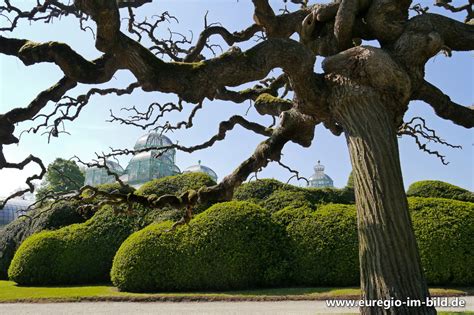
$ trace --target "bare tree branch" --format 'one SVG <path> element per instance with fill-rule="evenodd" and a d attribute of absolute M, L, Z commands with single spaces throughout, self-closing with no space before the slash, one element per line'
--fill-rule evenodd
<path fill-rule="evenodd" d="M 446 160 L 444 155 L 441 155 L 438 151 L 429 149 L 427 146 L 427 143 L 421 143 L 420 138 L 427 140 L 428 142 L 432 142 L 444 145 L 452 148 L 456 148 L 461 149 L 462 147 L 458 145 L 453 145 L 445 141 L 438 136 L 434 130 L 426 126 L 426 122 L 423 118 L 419 117 L 414 117 L 409 121 L 402 124 L 398 130 L 398 135 L 407 135 L 415 139 L 416 144 L 418 145 L 419 149 L 429 154 L 434 155 L 439 158 L 444 165 L 450 164 Z"/>
<path fill-rule="evenodd" d="M 445 95 L 442 91 L 427 81 L 423 81 L 423 83 L 415 93 L 412 99 L 418 100 L 422 100 L 431 106 L 439 117 L 450 120 L 456 124 L 468 128 L 474 128 L 474 110 L 471 108 L 457 104 L 451 100 L 449 96 Z"/>

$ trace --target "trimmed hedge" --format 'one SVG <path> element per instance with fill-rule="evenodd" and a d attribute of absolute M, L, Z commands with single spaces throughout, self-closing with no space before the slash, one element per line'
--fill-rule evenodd
<path fill-rule="evenodd" d="M 35 233 L 45 230 L 54 230 L 71 224 L 85 222 L 91 215 L 78 210 L 79 201 L 61 201 L 48 210 L 48 208 L 41 208 L 30 211 L 29 215 L 32 219 L 25 217 L 21 217 L 5 226 L 0 232 L 0 279 L 4 280 L 8 279 L 8 269 L 16 251 L 25 239 Z"/>
<path fill-rule="evenodd" d="M 155 195 L 160 196 L 167 194 L 179 195 L 189 190 L 198 190 L 203 187 L 216 185 L 216 183 L 207 173 L 186 173 L 153 180 L 141 186 L 136 192 L 138 195 L 147 196 Z M 159 222 L 170 219 L 181 218 L 183 214 L 181 211 L 166 207 L 162 209 L 152 211 L 147 214 L 147 221 L 159 221 Z M 200 213 L 208 208 L 213 204 L 207 203 L 198 206 L 195 210 L 194 208 L 192 213 L 196 214 Z"/>
<path fill-rule="evenodd" d="M 275 179 L 262 179 L 260 180 L 252 181 L 241 185 L 235 190 L 234 197 L 235 200 L 244 201 L 248 201 L 256 203 L 259 203 L 266 199 L 274 192 L 287 185 Z"/>
<path fill-rule="evenodd" d="M 308 205 L 306 201 L 310 203 L 311 207 L 315 207 L 319 204 L 333 203 L 350 204 L 356 203 L 353 189 L 349 188 L 338 189 L 334 188 L 304 188 L 283 183 L 273 179 L 263 179 L 244 184 L 237 188 L 233 198 L 236 200 L 243 200 L 250 201 L 268 208 L 273 211 L 278 211 L 291 204 L 292 200 L 301 206 Z"/>
<path fill-rule="evenodd" d="M 212 186 L 217 184 L 208 174 L 202 173 L 186 173 L 153 180 L 143 185 L 137 190 L 137 194 L 147 196 L 155 195 L 159 196 L 167 194 L 176 194 L 178 195 L 185 192 L 190 189 L 197 190 L 202 187 L 207 186 Z"/>
<path fill-rule="evenodd" d="M 108 281 L 110 269 L 114 255 L 121 244 L 137 227 L 133 217 L 115 214 L 111 206 L 105 206 L 94 215 L 91 219 L 84 223 L 71 225 L 55 231 L 44 231 L 34 235 L 24 241 L 16 253 L 11 263 L 8 273 L 10 279 L 22 285 L 47 285 L 70 284 L 99 283 Z"/>
<path fill-rule="evenodd" d="M 124 194 L 132 193 L 136 189 L 130 186 L 123 187 L 117 182 L 114 183 L 108 183 L 99 185 L 94 188 L 96 188 L 100 191 L 103 191 L 108 193 L 117 192 Z M 85 190 L 82 194 L 82 196 L 87 197 L 91 195 L 93 193 L 89 190 Z"/>
<path fill-rule="evenodd" d="M 430 284 L 441 285 L 463 285 L 472 286 L 474 282 L 474 203 L 435 198 L 419 198 L 413 197 L 408 199 L 412 215 L 412 221 L 420 252 L 423 267 L 425 271 L 425 276 Z"/>
<path fill-rule="evenodd" d="M 431 198 L 429 197 L 438 198 L 444 198 L 458 200 L 463 201 L 474 202 L 474 193 L 462 188 L 445 182 L 434 180 L 425 180 L 416 182 L 410 185 L 407 192 L 408 196 L 420 197 Z"/>
<path fill-rule="evenodd" d="M 302 207 L 288 206 L 272 214 L 272 219 L 277 223 L 286 227 L 290 224 L 303 219 L 310 217 L 314 211 L 312 208 L 304 206 Z"/>
<path fill-rule="evenodd" d="M 284 208 L 289 206 L 292 207 L 305 207 L 310 208 L 314 205 L 311 201 L 311 196 L 308 192 L 300 190 L 293 191 L 285 190 L 278 190 L 273 193 L 265 201 L 261 202 L 261 206 L 273 213 L 283 209 Z"/>
<path fill-rule="evenodd" d="M 331 204 L 320 207 L 307 218 L 300 218 L 305 216 L 304 210 L 296 215 L 287 228 L 287 233 L 291 240 L 292 256 L 294 260 L 292 269 L 297 271 L 293 274 L 294 284 L 315 286 L 328 285 L 357 285 L 359 280 L 358 255 L 356 213 L 354 206 Z M 426 198 L 412 197 L 408 199 L 414 229 L 427 282 L 433 285 L 464 285 L 469 286 L 474 284 L 474 203 L 438 198 Z M 286 218 L 281 210 L 280 222 L 284 223 Z M 272 216 L 277 220 L 278 211 Z"/>
<path fill-rule="evenodd" d="M 293 263 L 292 271 L 294 271 L 292 276 L 294 284 L 300 285 L 323 286 L 321 285 L 342 286 L 357 285 L 359 281 L 358 246 L 356 215 L 355 206 L 349 205 L 331 204 L 322 206 L 309 217 L 294 221 L 287 228 L 288 236 L 291 240 Z"/>
<path fill-rule="evenodd" d="M 72 226 L 53 232 L 42 233 L 27 240 L 25 247 L 19 247 L 22 252 L 17 255 L 15 265 L 11 269 L 11 278 L 22 284 L 62 284 L 103 282 L 109 280 L 110 269 L 115 252 L 121 244 L 131 233 L 144 227 L 156 220 L 160 221 L 168 219 L 177 220 L 182 217 L 182 211 L 167 208 L 152 210 L 139 206 L 135 206 L 133 215 L 120 215 L 121 209 L 117 208 L 106 207 L 100 210 L 87 223 Z M 144 196 L 168 194 L 179 194 L 190 189 L 198 189 L 204 186 L 214 185 L 216 183 L 205 173 L 190 173 L 158 179 L 147 183 L 140 188 L 136 193 Z M 98 185 L 99 190 L 110 192 L 118 190 L 122 193 L 128 193 L 133 192 L 133 188 L 129 190 L 123 190 L 118 183 Z M 209 205 L 204 205 L 194 211 L 196 212 L 205 209 Z M 48 267 L 44 270 L 34 265 L 37 264 Z M 73 211 L 76 211 L 80 203 L 76 203 Z M 8 263 L 12 259 L 13 253 L 11 253 Z M 83 195 L 87 196 L 89 192 L 85 191 Z M 67 264 L 71 264 L 71 268 L 66 268 Z M 45 259 L 45 263 L 38 263 Z"/>
<path fill-rule="evenodd" d="M 199 215 L 187 226 L 180 227 L 171 232 L 163 232 L 170 227 L 170 223 L 153 224 L 129 237 L 122 245 L 115 256 L 111 274 L 113 283 L 121 290 L 137 292 L 165 290 L 216 290 L 239 289 L 280 284 L 287 275 L 287 265 L 284 260 L 285 253 L 280 249 L 285 242 L 285 233 L 282 227 L 272 222 L 269 212 L 252 203 L 232 201 L 215 205 Z"/>

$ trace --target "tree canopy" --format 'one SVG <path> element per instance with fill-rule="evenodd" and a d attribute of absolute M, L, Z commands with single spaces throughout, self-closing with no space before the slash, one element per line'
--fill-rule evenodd
<path fill-rule="evenodd" d="M 78 191 L 84 184 L 85 177 L 77 164 L 73 161 L 58 158 L 48 166 L 45 179 L 41 186 L 36 193 L 36 199 L 48 198 L 48 194 L 65 192 Z"/>

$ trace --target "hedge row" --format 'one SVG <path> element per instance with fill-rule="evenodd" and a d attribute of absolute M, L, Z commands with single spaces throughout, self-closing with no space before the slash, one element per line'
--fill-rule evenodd
<path fill-rule="evenodd" d="M 323 206 L 311 215 L 289 224 L 287 230 L 288 236 L 291 241 L 291 253 L 293 269 L 292 282 L 298 285 L 339 286 L 357 285 L 359 280 L 357 225 L 355 206 L 351 205 L 332 204 Z"/>
<path fill-rule="evenodd" d="M 349 188 L 338 189 L 334 188 L 304 188 L 282 183 L 273 179 L 263 179 L 246 183 L 237 188 L 234 195 L 234 200 L 253 202 L 262 206 L 272 212 L 276 212 L 288 206 L 297 207 L 305 206 L 316 209 L 318 205 L 331 203 L 350 204 L 355 204 L 355 199 L 353 189 Z"/>
<path fill-rule="evenodd" d="M 22 217 L 10 223 L 0 230 L 0 279 L 4 280 L 8 279 L 8 269 L 16 251 L 24 240 L 35 233 L 45 230 L 54 230 L 71 224 L 84 222 L 92 215 L 78 210 L 79 202 L 63 201 L 50 208 L 46 207 L 33 210 L 29 213 L 30 218 Z"/>
<path fill-rule="evenodd" d="M 95 206 L 83 207 L 83 203 L 79 200 L 66 201 L 66 200 L 53 205 L 47 204 L 40 208 L 32 210 L 29 214 L 30 218 L 22 217 L 10 223 L 0 231 L 0 279 L 8 279 L 8 269 L 16 251 L 26 238 L 36 233 L 46 230 L 55 230 L 76 223 L 82 223 L 91 218 L 95 214 Z M 111 192 L 129 193 L 135 190 L 132 188 L 123 189 L 117 182 L 110 184 L 105 184 L 97 186 L 100 191 Z M 96 199 L 87 203 L 93 205 L 101 200 L 97 197 Z M 83 197 L 89 197 L 91 192 L 87 190 L 83 193 Z"/>
<path fill-rule="evenodd" d="M 407 192 L 408 196 L 420 197 L 431 198 L 429 197 L 440 198 L 444 198 L 458 200 L 463 201 L 474 202 L 474 193 L 462 188 L 445 182 L 433 180 L 426 180 L 413 183 L 409 188 Z"/>
<path fill-rule="evenodd" d="M 474 284 L 474 203 L 435 198 L 419 198 L 413 197 L 408 199 L 412 215 L 412 220 L 416 237 L 418 242 L 423 267 L 429 283 L 439 285 L 453 284 L 470 286 Z"/>
<path fill-rule="evenodd" d="M 282 227 L 273 223 L 269 212 L 252 203 L 234 201 L 215 205 L 194 219 L 191 227 L 186 226 L 173 231 L 166 232 L 171 223 L 154 224 L 134 234 L 123 243 L 115 258 L 111 273 L 113 283 L 122 290 L 138 292 L 160 290 L 205 290 L 209 289 L 220 290 L 246 288 L 258 286 L 269 286 L 279 284 L 285 277 L 288 265 L 284 263 L 285 256 L 280 247 L 285 243 L 285 233 Z"/>
<path fill-rule="evenodd" d="M 255 184 L 254 189 L 245 191 L 266 196 L 261 203 L 266 203 L 270 210 L 248 202 L 232 202 L 217 204 L 194 218 L 190 225 L 168 232 L 171 223 L 154 224 L 132 235 L 122 244 L 131 233 L 151 223 L 146 209 L 138 209 L 135 216 L 115 215 L 110 207 L 103 208 L 91 220 L 55 231 L 36 234 L 25 241 L 16 254 L 9 271 L 10 277 L 21 284 L 52 284 L 95 283 L 108 280 L 113 258 L 112 281 L 122 290 L 137 291 L 211 289 L 219 290 L 278 285 L 357 285 L 359 278 L 355 206 L 351 205 L 330 204 L 314 206 L 317 199 L 310 189 L 295 189 L 269 179 L 270 185 Z M 474 285 L 474 203 L 432 198 L 408 198 L 423 265 L 429 283 L 440 285 Z M 164 181 L 156 181 L 154 190 L 145 190 L 140 194 L 165 193 L 176 193 L 176 187 Z M 160 220 L 175 216 L 176 212 L 168 210 L 158 216 Z"/>
<path fill-rule="evenodd" d="M 217 184 L 207 173 L 185 173 L 185 174 L 175 175 L 153 180 L 141 186 L 136 192 L 138 195 L 147 196 L 161 196 L 167 194 L 179 195 L 189 190 L 197 190 L 206 186 L 208 187 Z M 168 220 L 177 221 L 183 216 L 183 210 L 178 210 L 166 207 L 161 209 L 157 209 L 150 211 L 140 208 L 144 218 L 144 222 L 145 226 L 154 221 L 160 222 Z M 200 213 L 208 208 L 213 204 L 207 203 L 198 206 L 197 208 L 193 209 L 193 213 L 196 214 Z"/>
<path fill-rule="evenodd" d="M 121 243 L 133 232 L 136 227 L 133 219 L 124 215 L 116 215 L 110 206 L 105 206 L 95 214 L 93 218 L 84 223 L 71 225 L 55 231 L 44 231 L 34 235 L 24 241 L 16 253 L 9 268 L 8 273 L 10 279 L 22 285 L 47 285 L 68 284 L 99 283 L 108 281 L 112 260 Z"/>
<path fill-rule="evenodd" d="M 239 202 L 217 204 L 190 223 L 192 227 L 184 227 L 172 232 L 164 232 L 170 225 L 153 225 L 133 235 L 125 242 L 117 253 L 112 270 L 113 283 L 122 290 L 140 292 L 145 291 L 247 288 L 275 284 L 319 286 L 332 285 L 342 286 L 358 285 L 359 277 L 357 230 L 355 206 L 335 204 L 321 206 L 315 211 L 307 207 L 288 207 L 272 214 L 273 225 L 268 222 L 269 213 L 255 205 Z M 410 198 L 410 206 L 423 264 L 428 282 L 434 285 L 474 285 L 474 204 L 446 199 L 424 198 Z M 286 228 L 286 237 L 282 237 L 281 231 L 276 226 Z"/>
<path fill-rule="evenodd" d="M 182 215 L 179 211 L 167 209 L 158 209 L 152 210 L 139 206 L 134 207 L 134 213 L 127 215 L 117 213 L 124 209 L 117 208 L 113 209 L 107 206 L 98 211 L 90 220 L 82 224 L 71 225 L 58 230 L 39 233 L 26 240 L 20 247 L 11 264 L 8 274 L 15 282 L 22 284 L 55 284 L 94 283 L 108 281 L 113 258 L 121 243 L 133 232 L 141 229 L 156 220 L 160 221 L 168 218 L 179 219 Z M 170 194 L 179 194 L 189 189 L 198 189 L 205 185 L 214 185 L 214 181 L 206 174 L 200 173 L 192 173 L 174 176 L 152 181 L 142 186 L 136 193 L 144 196 Z M 111 192 L 123 189 L 117 184 L 107 184 L 99 186 L 100 190 Z M 7 269 L 13 254 L 5 261 L 5 269 Z M 70 211 L 77 211 L 78 204 L 73 204 L 76 206 Z M 130 193 L 128 189 L 120 193 Z M 75 222 L 67 221 L 68 225 Z M 45 230 L 42 228 L 35 231 Z M 90 193 L 86 191 L 85 196 Z"/>

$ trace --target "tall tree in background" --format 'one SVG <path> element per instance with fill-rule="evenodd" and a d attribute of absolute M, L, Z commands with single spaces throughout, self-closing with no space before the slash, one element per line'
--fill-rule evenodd
<path fill-rule="evenodd" d="M 259 114 L 272 116 L 278 124 L 265 126 L 236 115 L 220 123 L 218 133 L 203 144 L 187 147 L 177 145 L 169 146 L 188 152 L 210 147 L 237 125 L 268 138 L 256 147 L 256 151 L 216 186 L 189 191 L 180 196 L 167 195 L 149 199 L 135 195 L 108 194 L 111 202 L 140 203 L 149 207 L 168 205 L 188 208 L 184 221 L 189 221 L 192 209 L 199 202 L 230 200 L 237 186 L 272 161 L 280 162 L 282 148 L 290 141 L 307 148 L 312 144 L 316 124 L 322 124 L 336 135 L 345 134 L 352 163 L 357 206 L 362 296 L 366 300 L 415 299 L 424 300 L 429 296 L 409 216 L 400 167 L 397 133 L 414 136 L 422 149 L 426 149 L 419 141 L 420 137 L 442 142 L 418 117 L 404 123 L 403 117 L 411 100 L 422 100 L 432 106 L 438 116 L 466 128 L 474 127 L 474 110 L 454 102 L 438 88 L 424 79 L 425 62 L 441 51 L 448 55 L 453 51 L 470 51 L 474 49 L 474 27 L 472 23 L 472 1 L 463 6 L 453 7 L 449 1 L 437 0 L 435 4 L 454 12 L 467 12 L 466 24 L 441 15 L 429 13 L 419 5 L 413 7 L 419 14 L 413 17 L 408 16 L 412 0 L 339 0 L 326 4 L 308 5 L 306 0 L 291 0 L 302 5 L 300 9 L 276 14 L 268 0 L 253 0 L 255 24 L 242 31 L 232 33 L 218 25 L 206 25 L 196 42 L 157 37 L 161 22 L 171 18 L 167 12 L 152 19 L 138 21 L 135 12 L 152 0 L 75 0 L 73 4 L 56 0 L 44 0 L 29 11 L 22 11 L 5 0 L 0 12 L 9 17 L 10 24 L 0 28 L 5 32 L 13 31 L 21 20 L 49 22 L 65 15 L 78 17 L 84 30 L 91 30 L 86 24 L 88 19 L 94 20 L 95 46 L 103 55 L 95 60 L 87 60 L 64 43 L 54 42 L 38 43 L 25 39 L 0 36 L 0 53 L 19 58 L 26 65 L 47 62 L 54 63 L 63 71 L 64 77 L 54 85 L 39 94 L 31 103 L 0 115 L 0 142 L 1 146 L 19 142 L 14 134 L 15 124 L 32 119 L 50 102 L 57 102 L 54 112 L 41 116 L 46 120 L 33 131 L 46 128 L 54 138 L 61 133 L 60 126 L 63 121 L 76 119 L 92 95 L 131 94 L 137 89 L 177 94 L 180 99 L 178 104 L 151 104 L 147 112 L 136 111 L 129 119 L 112 116 L 112 120 L 127 124 L 155 128 L 162 131 L 192 127 L 194 114 L 200 110 L 205 99 L 241 102 L 252 100 Z M 107 89 L 94 88 L 84 95 L 73 97 L 65 95 L 78 84 L 98 84 L 110 81 L 120 68 L 130 71 L 137 81 L 125 88 Z M 196 104 L 188 120 L 174 124 L 159 125 L 151 113 L 156 110 L 162 115 L 172 111 L 179 111 L 188 104 Z M 389 309 L 362 307 L 363 314 L 434 314 L 435 309 L 424 306 L 413 308 L 404 306 Z M 42 173 L 29 177 L 27 183 L 32 190 L 31 181 L 42 177 L 46 171 L 39 158 L 30 156 L 20 163 L 10 162 L 0 153 L 0 168 L 22 168 L 30 162 L 42 166 Z M 220 56 L 209 59 L 205 49 L 214 49 L 210 42 L 212 36 L 220 36 L 231 48 Z M 105 160 L 121 154 L 138 153 L 130 150 L 114 150 L 102 157 L 101 167 L 107 168 Z M 238 48 L 239 43 L 248 41 L 258 34 L 259 43 L 245 52 Z M 314 68 L 316 56 L 323 56 L 323 73 L 315 73 Z M 253 88 L 239 91 L 228 88 L 263 80 Z M 266 76 L 275 68 L 283 68 L 283 74 L 274 79 Z M 361 40 L 377 40 L 381 47 L 361 46 Z M 289 38 L 296 32 L 299 36 L 299 42 Z M 165 10 L 165 2 L 158 4 Z"/>
<path fill-rule="evenodd" d="M 48 166 L 44 181 L 36 193 L 36 199 L 39 200 L 44 198 L 48 198 L 48 195 L 54 196 L 58 193 L 65 193 L 79 190 L 84 184 L 85 177 L 78 165 L 74 161 L 58 158 Z"/>

